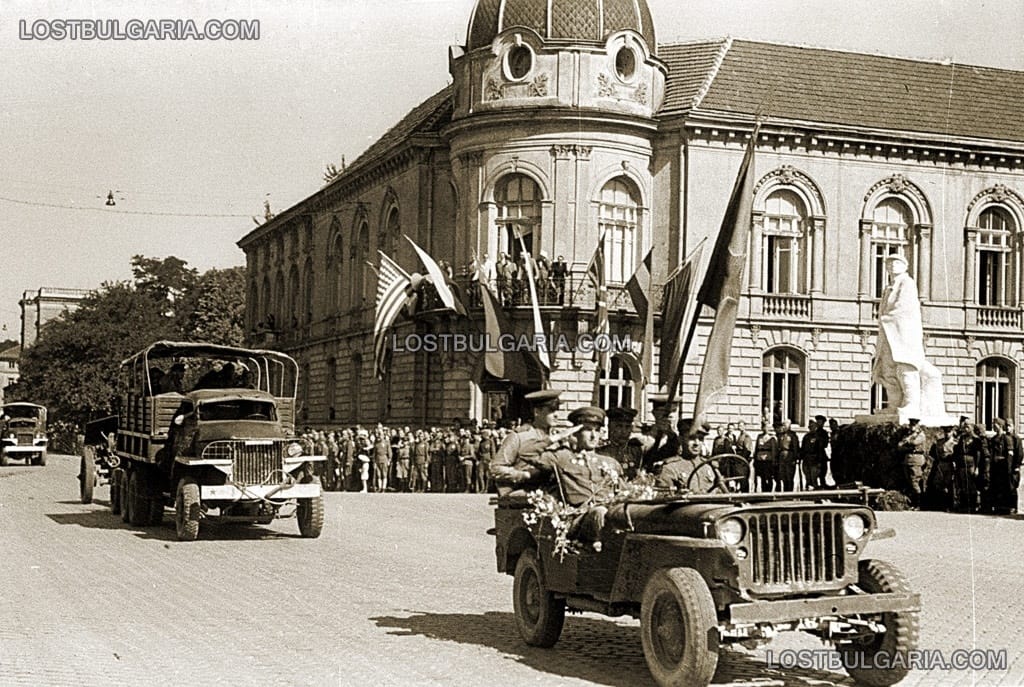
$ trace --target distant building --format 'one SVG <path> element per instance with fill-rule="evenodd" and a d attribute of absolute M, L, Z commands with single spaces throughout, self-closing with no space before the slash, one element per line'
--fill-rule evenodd
<path fill-rule="evenodd" d="M 22 349 L 29 347 L 36 341 L 43 326 L 46 322 L 58 316 L 66 311 L 72 311 L 76 309 L 80 301 L 88 294 L 90 290 L 44 287 L 37 290 L 25 291 L 19 303 L 21 310 L 21 345 Z"/>
<path fill-rule="evenodd" d="M 16 345 L 0 351 L 0 404 L 6 403 L 5 390 L 8 385 L 18 380 L 19 376 L 19 371 L 20 345 Z"/>
<path fill-rule="evenodd" d="M 374 273 L 365 266 L 383 250 L 408 271 L 423 271 L 403 233 L 453 268 L 468 294 L 467 269 L 474 257 L 564 255 L 569 270 L 562 302 L 545 297 L 544 327 L 572 338 L 594 327 L 594 294 L 583 273 L 603 234 L 612 331 L 637 336 L 640 323 L 622 286 L 652 247 L 656 306 L 666 277 L 698 242 L 718 231 L 744 149 L 758 116 L 763 119 L 756 151 L 750 250 L 733 348 L 729 394 L 709 410 L 711 421 L 787 416 L 799 427 L 819 412 L 844 422 L 885 402 L 870 380 L 878 298 L 885 285 L 884 256 L 897 250 L 907 256 L 923 302 L 927 355 L 943 372 L 949 412 L 988 423 L 996 416 L 1019 417 L 1022 408 L 1024 221 L 1024 72 L 729 39 L 659 45 L 645 0 L 477 0 L 464 45 L 451 51 L 451 84 L 415 108 L 328 185 L 241 238 L 248 269 L 247 317 L 253 341 L 285 349 L 300 362 L 300 416 L 308 424 L 449 422 L 454 417 L 484 418 L 496 407 L 516 413 L 526 387 L 489 376 L 480 352 L 396 352 L 384 380 L 373 371 Z M 568 405 L 588 403 L 596 383 L 604 405 L 620 403 L 646 409 L 647 392 L 628 356 L 614 357 L 609 371 L 598 376 L 592 356 L 559 352 L 549 377 Z M 434 310 L 400 322 L 399 334 L 482 330 L 482 310 L 471 300 L 466 321 Z M 685 369 L 680 398 L 692 408 L 710 320 L 703 320 Z M 517 331 L 526 331 L 531 316 L 520 294 L 511 293 L 505 305 Z"/>

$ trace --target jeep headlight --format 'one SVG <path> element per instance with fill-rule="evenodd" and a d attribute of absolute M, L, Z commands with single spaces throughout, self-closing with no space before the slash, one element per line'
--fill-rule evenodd
<path fill-rule="evenodd" d="M 856 514 L 851 514 L 844 517 L 843 522 L 843 528 L 846 535 L 852 539 L 860 539 L 864 534 L 867 529 L 867 524 L 863 516 Z"/>
<path fill-rule="evenodd" d="M 288 457 L 294 458 L 303 455 L 303 448 L 301 444 L 297 442 L 293 442 L 287 445 L 286 452 Z"/>
<path fill-rule="evenodd" d="M 728 518 L 716 524 L 719 538 L 727 545 L 731 546 L 735 546 L 743 539 L 744 533 L 744 525 L 742 521 L 737 518 Z"/>

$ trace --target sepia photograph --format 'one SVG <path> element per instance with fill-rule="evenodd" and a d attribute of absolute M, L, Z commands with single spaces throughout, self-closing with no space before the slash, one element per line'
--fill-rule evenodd
<path fill-rule="evenodd" d="M 0 579 L 0 686 L 132 685 L 757 687 L 1024 686 L 1024 610 L 1018 602 L 1024 541 L 1019 489 L 1024 428 L 1024 0 L 380 0 L 9 0 L 0 4 L 0 139 Z"/>

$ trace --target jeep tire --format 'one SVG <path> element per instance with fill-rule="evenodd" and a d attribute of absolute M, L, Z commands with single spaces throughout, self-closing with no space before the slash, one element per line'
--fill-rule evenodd
<path fill-rule="evenodd" d="M 641 637 L 644 654 L 651 674 L 660 687 L 704 687 L 710 683 L 717 665 L 719 638 L 715 605 L 709 589 L 701 574 L 691 568 L 680 567 L 655 571 L 648 580 L 643 593 L 641 609 Z"/>
<path fill-rule="evenodd" d="M 564 599 L 555 598 L 553 594 L 545 589 L 536 551 L 531 547 L 522 552 L 517 561 L 514 574 L 513 591 L 514 615 L 517 629 L 527 645 L 547 648 L 552 646 L 559 640 L 564 624 L 566 604 Z"/>
<path fill-rule="evenodd" d="M 908 673 L 908 667 L 873 668 L 875 655 L 883 654 L 890 663 L 898 653 L 905 658 L 909 652 L 916 650 L 919 632 L 918 611 L 901 611 L 881 614 L 881 622 L 887 630 L 866 642 L 853 642 L 838 647 L 843 662 L 849 675 L 859 683 L 876 687 L 887 687 L 901 681 Z M 906 594 L 910 593 L 909 585 L 903 575 L 895 566 L 880 560 L 865 559 L 860 561 L 858 586 L 866 593 L 889 593 Z"/>
<path fill-rule="evenodd" d="M 80 471 L 79 475 L 80 487 L 80 501 L 84 504 L 88 504 L 92 502 L 95 483 L 96 479 L 95 451 L 92 447 L 88 446 L 84 448 L 80 463 Z"/>
<path fill-rule="evenodd" d="M 177 484 L 175 503 L 175 526 L 178 539 L 182 541 L 193 541 L 198 537 L 201 513 L 200 489 L 193 477 L 182 477 Z"/>

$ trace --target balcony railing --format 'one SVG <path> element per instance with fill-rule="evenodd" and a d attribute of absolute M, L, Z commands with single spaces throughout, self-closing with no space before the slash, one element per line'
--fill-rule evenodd
<path fill-rule="evenodd" d="M 1005 329 L 1021 329 L 1022 313 L 1020 309 L 1007 307 L 992 307 L 980 306 L 975 309 L 977 325 L 983 327 L 987 327 Z"/>
<path fill-rule="evenodd" d="M 763 311 L 766 316 L 775 317 L 791 320 L 809 320 L 811 313 L 811 300 L 808 296 L 788 294 L 784 295 L 776 294 L 765 294 L 763 298 Z"/>

